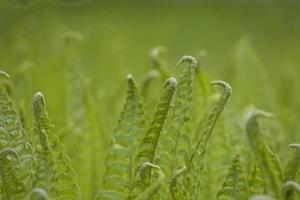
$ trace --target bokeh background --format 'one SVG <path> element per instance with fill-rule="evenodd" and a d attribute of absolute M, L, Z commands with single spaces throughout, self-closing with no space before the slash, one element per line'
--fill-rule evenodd
<path fill-rule="evenodd" d="M 45 94 L 50 115 L 58 131 L 62 136 L 68 120 L 68 106 L 70 98 L 70 90 L 68 90 L 68 61 L 73 60 L 79 69 L 78 81 L 93 97 L 97 116 L 94 123 L 98 123 L 107 146 L 110 140 L 109 136 L 117 121 L 126 93 L 126 75 L 132 73 L 140 86 L 148 71 L 154 68 L 150 56 L 151 49 L 157 46 L 163 46 L 168 50 L 163 59 L 167 61 L 168 70 L 175 73 L 175 67 L 179 58 L 184 55 L 192 55 L 199 59 L 200 66 L 209 80 L 221 79 L 231 83 L 234 92 L 229 106 L 240 114 L 247 106 L 252 105 L 274 113 L 277 121 L 276 132 L 284 133 L 276 135 L 278 141 L 282 142 L 280 150 L 286 152 L 286 144 L 299 142 L 300 120 L 300 1 L 287 1 L 215 0 L 191 1 L 177 0 L 133 1 L 67 0 L 0 0 L 0 69 L 10 73 L 14 89 L 12 95 L 18 106 L 23 104 L 29 124 L 32 120 L 31 101 L 35 91 L 41 91 Z M 155 99 L 161 87 L 161 82 L 151 89 L 151 94 Z M 65 36 L 70 35 L 78 40 L 70 45 Z M 149 113 L 153 112 L 152 106 L 148 104 Z"/>

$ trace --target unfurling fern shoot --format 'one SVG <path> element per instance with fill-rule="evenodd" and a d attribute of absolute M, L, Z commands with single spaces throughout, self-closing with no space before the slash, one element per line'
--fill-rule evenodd
<path fill-rule="evenodd" d="M 33 106 L 35 121 L 35 132 L 39 135 L 41 150 L 37 152 L 37 184 L 42 186 L 46 185 L 46 188 L 42 188 L 49 190 L 50 198 L 61 199 L 69 199 L 80 200 L 80 191 L 77 184 L 77 179 L 76 174 L 71 166 L 70 159 L 66 153 L 63 146 L 60 141 L 58 137 L 53 130 L 53 126 L 48 116 L 48 113 L 46 109 L 45 99 L 42 93 L 39 92 L 35 94 L 33 101 Z"/>
<path fill-rule="evenodd" d="M 169 78 L 164 85 L 164 89 L 157 105 L 155 114 L 151 123 L 148 129 L 145 134 L 143 139 L 140 145 L 136 159 L 136 165 L 135 175 L 138 174 L 141 167 L 144 163 L 148 162 L 153 163 L 156 155 L 156 151 L 160 136 L 171 105 L 172 100 L 176 90 L 177 82 L 175 78 Z M 145 175 L 141 180 L 136 180 L 136 184 L 137 184 L 141 187 L 141 191 L 151 184 L 151 168 L 148 168 L 145 173 Z"/>
<path fill-rule="evenodd" d="M 132 75 L 128 75 L 127 78 L 128 83 L 128 87 L 126 101 L 118 121 L 118 124 L 114 131 L 113 136 L 112 145 L 110 150 L 107 156 L 107 168 L 104 177 L 103 183 L 103 187 L 101 191 L 98 195 L 98 199 L 123 199 L 127 197 L 132 189 L 133 185 L 134 156 L 136 151 L 136 146 L 142 135 L 144 130 L 144 119 L 143 102 L 136 83 Z"/>

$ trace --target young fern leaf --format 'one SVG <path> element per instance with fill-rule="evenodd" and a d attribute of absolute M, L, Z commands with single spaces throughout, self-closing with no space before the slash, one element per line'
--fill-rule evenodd
<path fill-rule="evenodd" d="M 2 86 L 0 86 L 0 149 L 1 153 L 0 174 L 0 199 L 10 200 L 19 199 L 23 199 L 28 192 L 32 189 L 32 173 L 33 153 L 31 145 L 28 140 L 27 133 L 23 128 L 19 117 L 14 104 L 11 98 Z M 8 78 L 9 76 L 4 72 L 0 72 L 0 76 Z"/>
<path fill-rule="evenodd" d="M 206 115 L 201 123 L 201 127 L 200 128 L 197 132 L 195 140 L 196 141 L 194 150 L 189 161 L 190 166 L 192 162 L 198 151 L 199 152 L 203 152 L 206 150 L 206 146 L 209 138 L 210 137 L 219 117 L 223 111 L 226 104 L 228 100 L 232 93 L 232 89 L 230 85 L 227 83 L 223 81 L 212 81 L 211 85 L 215 86 L 220 86 L 224 89 L 223 93 L 219 99 L 212 108 Z M 199 137 L 200 134 L 200 139 Z"/>
<path fill-rule="evenodd" d="M 178 168 L 182 168 L 186 164 L 185 161 L 189 151 L 190 147 L 191 139 L 189 135 L 183 129 L 187 118 L 187 112 L 190 106 L 192 99 L 192 95 L 195 76 L 197 65 L 196 59 L 191 56 L 184 56 L 178 61 L 177 68 L 179 68 L 184 62 L 188 63 L 188 65 L 181 74 L 178 79 L 176 94 L 174 97 L 173 104 L 170 114 L 166 129 L 167 134 L 163 134 L 160 143 L 162 147 L 159 154 L 160 160 L 160 165 L 168 178 L 169 180 L 171 177 L 173 172 L 178 170 Z M 167 191 L 165 195 L 171 195 L 170 187 L 168 192 L 168 188 L 163 188 Z M 177 181 L 183 181 L 178 179 Z M 177 196 L 175 194 L 172 196 Z"/>
<path fill-rule="evenodd" d="M 123 110 L 118 121 L 118 125 L 114 131 L 112 145 L 111 149 L 107 156 L 107 169 L 104 176 L 103 186 L 103 190 L 98 194 L 98 199 L 121 199 L 128 195 L 133 186 L 134 155 L 136 151 L 135 148 L 143 133 L 144 119 L 143 103 L 142 98 L 139 93 L 136 83 L 131 74 L 127 76 L 128 86 L 126 102 L 123 108 Z M 117 196 L 110 195 L 110 198 L 107 194 L 114 194 Z"/>
<path fill-rule="evenodd" d="M 39 160 L 36 162 L 43 162 L 49 165 L 52 174 L 48 175 L 51 179 L 50 181 L 51 185 L 49 189 L 50 191 L 49 193 L 52 198 L 59 199 L 74 199 L 78 200 L 81 198 L 79 189 L 77 183 L 77 179 L 76 174 L 71 165 L 70 159 L 66 153 L 65 150 L 58 137 L 53 131 L 53 126 L 48 116 L 44 97 L 42 93 L 39 92 L 35 94 L 33 101 L 33 106 L 35 121 L 35 128 L 40 137 L 41 145 L 44 151 L 43 154 L 47 154 L 39 157 L 43 160 Z M 47 171 L 42 171 L 39 173 L 49 173 L 49 168 L 42 168 Z M 45 181 L 44 179 L 39 181 Z"/>
<path fill-rule="evenodd" d="M 173 149 L 171 151 L 172 156 L 171 171 L 175 170 L 176 164 L 185 165 L 184 159 L 188 153 L 188 149 L 180 149 L 180 142 L 182 138 L 189 138 L 189 135 L 183 135 L 182 130 L 185 120 L 188 109 L 189 109 L 192 98 L 193 84 L 197 66 L 197 62 L 196 59 L 190 56 L 184 56 L 178 61 L 177 67 L 179 67 L 182 63 L 187 62 L 190 64 L 189 66 L 183 73 L 179 78 L 177 86 L 177 90 L 174 102 L 174 109 L 171 118 L 172 124 L 168 133 L 171 137 L 171 141 L 175 142 Z M 178 153 L 179 149 L 182 152 L 186 152 L 182 159 L 181 163 L 177 163 L 180 159 Z"/>
<path fill-rule="evenodd" d="M 218 100 L 212 107 L 208 112 L 201 123 L 201 127 L 197 132 L 196 136 L 194 140 L 195 141 L 187 163 L 187 170 L 188 168 L 187 179 L 185 185 L 189 192 L 189 193 L 193 193 L 194 198 L 195 197 L 200 185 L 199 182 L 199 177 L 203 168 L 203 162 L 207 146 L 208 141 L 219 118 L 228 100 L 232 93 L 232 89 L 230 85 L 223 81 L 215 81 L 211 83 L 214 86 L 220 86 L 223 88 L 223 92 Z M 192 187 L 190 182 L 192 173 L 193 174 L 194 184 Z M 194 161 L 196 158 L 197 162 Z"/>
<path fill-rule="evenodd" d="M 244 173 L 241 166 L 240 161 L 239 155 L 236 154 L 233 159 L 230 167 L 227 174 L 226 179 L 222 186 L 221 190 L 218 192 L 217 196 L 217 200 L 247 200 L 249 196 L 249 189 L 246 183 L 245 176 L 244 178 Z"/>
<path fill-rule="evenodd" d="M 289 147 L 289 149 L 293 149 L 293 154 L 291 160 L 290 160 L 285 168 L 284 173 L 284 182 L 293 181 L 295 180 L 297 172 L 298 172 L 300 165 L 300 144 L 290 144 Z M 285 198 L 287 200 L 292 200 L 293 198 L 293 194 L 294 190 L 292 188 L 288 187 L 286 187 L 284 192 Z"/>
<path fill-rule="evenodd" d="M 147 174 L 148 169 L 154 169 L 158 171 L 158 180 L 154 183 L 151 185 L 144 191 L 134 199 L 137 200 L 151 200 L 159 191 L 162 185 L 165 180 L 165 176 L 163 172 L 161 171 L 160 167 L 149 162 L 146 162 L 141 166 L 140 171 L 140 175 L 141 179 L 147 178 Z"/>
<path fill-rule="evenodd" d="M 257 160 L 257 162 L 262 172 L 264 177 L 264 181 L 265 189 L 270 195 L 274 195 L 277 199 L 282 199 L 282 174 L 280 164 L 279 166 L 278 156 L 274 154 L 270 148 L 266 144 L 263 137 L 262 137 L 257 118 L 261 117 L 265 117 L 269 118 L 273 116 L 273 115 L 264 111 L 259 110 L 255 110 L 248 114 L 248 118 L 246 122 L 246 130 L 250 143 L 253 152 Z"/>
<path fill-rule="evenodd" d="M 178 180 L 185 172 L 186 174 L 187 169 L 188 168 L 184 167 L 183 168 L 176 170 L 173 175 L 170 182 L 169 188 L 171 195 L 172 200 L 181 200 L 185 197 L 184 196 L 182 189 L 183 191 L 183 186 L 179 184 L 179 180 Z"/>
<path fill-rule="evenodd" d="M 152 121 L 149 128 L 145 134 L 140 146 L 140 148 L 136 157 L 136 175 L 140 168 L 143 163 L 148 162 L 153 163 L 155 156 L 156 150 L 160 135 L 166 119 L 170 106 L 173 97 L 175 93 L 176 89 L 177 82 L 175 78 L 169 78 L 165 83 L 163 92 L 160 98 Z M 151 169 L 147 169 L 147 171 L 144 179 L 135 182 L 142 182 L 144 188 L 150 184 L 151 178 Z"/>

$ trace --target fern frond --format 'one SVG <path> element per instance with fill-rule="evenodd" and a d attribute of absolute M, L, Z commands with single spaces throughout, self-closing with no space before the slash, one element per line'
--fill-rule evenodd
<path fill-rule="evenodd" d="M 149 128 L 145 134 L 142 142 L 141 145 L 137 158 L 139 164 L 138 166 L 145 162 L 153 162 L 155 156 L 155 152 L 162 129 L 168 113 L 172 99 L 175 93 L 177 82 L 175 78 L 169 78 L 164 85 L 164 90 L 161 97 L 160 98 L 152 121 Z"/>
<path fill-rule="evenodd" d="M 223 111 L 226 104 L 230 96 L 231 96 L 232 90 L 231 86 L 227 83 L 223 81 L 216 81 L 212 82 L 212 85 L 220 86 L 224 89 L 223 93 L 220 97 L 219 99 L 212 108 L 206 115 L 201 123 L 201 126 L 199 130 L 198 130 L 194 141 L 196 141 L 194 150 L 189 161 L 190 166 L 192 162 L 198 151 L 199 152 L 204 152 L 206 148 L 208 140 L 211 135 L 214 128 L 216 124 L 218 119 Z"/>
<path fill-rule="evenodd" d="M 175 93 L 176 89 L 177 82 L 175 78 L 171 78 L 166 81 L 164 85 L 164 89 L 157 105 L 155 113 L 152 121 L 149 128 L 146 132 L 142 141 L 136 157 L 136 168 L 135 173 L 136 175 L 140 168 L 143 163 L 148 162 L 153 163 L 155 156 L 156 151 L 158 142 L 165 122 L 167 116 L 169 111 L 172 99 Z M 142 183 L 142 190 L 146 189 L 146 186 L 150 184 L 151 178 L 151 169 L 148 169 L 146 173 L 146 178 L 142 180 L 135 180 L 136 184 L 138 183 Z M 146 180 L 150 180 L 149 182 L 145 182 Z"/>
<path fill-rule="evenodd" d="M 187 162 L 187 166 L 188 170 L 186 183 L 185 186 L 191 192 L 189 193 L 194 193 L 194 197 L 198 191 L 200 185 L 199 181 L 199 177 L 203 168 L 203 160 L 206 152 L 207 144 L 215 126 L 230 96 L 231 96 L 232 90 L 231 86 L 227 83 L 223 81 L 215 81 L 211 83 L 214 86 L 219 86 L 223 88 L 223 92 L 219 99 L 212 107 L 207 113 L 201 123 L 200 129 L 197 132 L 194 141 L 193 147 Z M 193 176 L 193 187 L 191 184 L 191 176 Z M 196 157 L 196 162 L 194 161 Z"/>
<path fill-rule="evenodd" d="M 182 63 L 186 62 L 190 63 L 188 67 L 184 69 L 178 80 L 176 95 L 174 97 L 172 109 L 170 113 L 170 118 L 168 121 L 166 129 L 167 134 L 162 135 L 161 141 L 160 143 L 163 148 L 160 151 L 160 156 L 161 160 L 160 165 L 165 172 L 167 177 L 170 178 L 171 174 L 175 169 L 177 167 L 181 167 L 185 165 L 185 158 L 188 151 L 191 139 L 189 135 L 184 133 L 183 128 L 186 121 L 188 108 L 189 109 L 192 98 L 193 85 L 197 63 L 196 59 L 191 56 L 184 56 L 178 61 L 177 67 L 179 67 Z"/>
<path fill-rule="evenodd" d="M 188 152 L 189 144 L 182 144 L 183 141 L 186 141 L 182 138 L 189 138 L 191 137 L 187 134 L 182 133 L 182 129 L 186 120 L 186 116 L 192 100 L 193 82 L 194 82 L 197 65 L 197 60 L 191 56 L 184 56 L 178 61 L 177 67 L 179 67 L 182 63 L 187 62 L 191 65 L 187 68 L 185 70 L 179 78 L 178 81 L 177 90 L 174 102 L 174 109 L 171 118 L 171 122 L 172 124 L 168 133 L 171 137 L 171 141 L 175 142 L 174 149 L 171 150 L 172 158 L 171 171 L 173 171 L 176 165 L 182 166 L 185 165 L 185 157 L 188 155 L 183 155 L 183 158 L 179 158 L 178 152 Z M 184 150 L 180 148 L 184 146 Z M 192 139 L 188 139 L 189 142 Z"/>
<path fill-rule="evenodd" d="M 32 189 L 32 176 L 33 152 L 31 145 L 28 140 L 28 137 L 26 132 L 23 128 L 19 117 L 14 104 L 11 98 L 2 86 L 0 86 L 0 148 L 1 154 L 0 175 L 0 199 L 10 200 L 11 199 L 23 199 L 28 192 Z M 9 78 L 8 74 L 0 71 L 0 75 Z"/>
<path fill-rule="evenodd" d="M 46 109 L 45 99 L 42 93 L 39 92 L 35 94 L 33 102 L 33 106 L 35 121 L 35 129 L 40 137 L 40 141 L 43 151 L 39 154 L 37 162 L 45 164 L 45 168 L 40 169 L 40 173 L 45 175 L 38 178 L 46 178 L 47 172 L 50 180 L 37 180 L 40 182 L 49 181 L 50 183 L 49 193 L 51 197 L 59 199 L 80 199 L 80 192 L 77 183 L 77 179 L 76 174 L 71 165 L 70 159 L 66 153 L 65 150 L 58 137 L 53 131 L 53 126 L 48 116 L 48 113 Z"/>
<path fill-rule="evenodd" d="M 262 172 L 264 177 L 265 187 L 266 191 L 279 199 L 283 198 L 282 197 L 282 175 L 281 168 L 279 163 L 278 156 L 274 154 L 270 148 L 265 142 L 260 130 L 258 120 L 256 120 L 260 117 L 265 117 L 269 118 L 273 116 L 273 115 L 264 111 L 258 110 L 254 110 L 256 111 L 252 111 L 248 114 L 248 118 L 246 122 L 246 130 L 250 143 L 253 152 L 257 160 L 257 162 Z"/>
<path fill-rule="evenodd" d="M 107 169 L 104 176 L 103 187 L 103 191 L 98 195 L 98 199 L 102 199 L 103 195 L 107 196 L 107 192 L 104 191 L 114 191 L 115 189 L 115 194 L 121 194 L 120 198 L 127 195 L 132 188 L 133 184 L 134 157 L 136 150 L 135 148 L 143 133 L 144 125 L 144 119 L 143 102 L 138 90 L 137 85 L 131 74 L 127 76 L 128 86 L 126 102 L 124 105 L 123 110 L 118 121 L 118 125 L 114 131 L 113 136 L 112 146 L 107 156 Z M 105 198 L 109 200 L 109 197 Z"/>
<path fill-rule="evenodd" d="M 242 168 L 240 163 L 240 159 L 238 154 L 236 154 L 233 159 L 230 167 L 227 174 L 226 179 L 222 186 L 221 190 L 218 192 L 217 196 L 217 200 L 224 200 L 228 199 L 235 200 L 247 200 L 249 196 L 249 189 L 246 182 Z"/>

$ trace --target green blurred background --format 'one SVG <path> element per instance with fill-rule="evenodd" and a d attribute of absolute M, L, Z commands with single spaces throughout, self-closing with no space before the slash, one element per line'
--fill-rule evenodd
<path fill-rule="evenodd" d="M 300 55 L 300 4 L 296 2 L 283 3 L 270 1 L 137 1 L 87 1 L 81 4 L 76 1 L 35 0 L 2 0 L 0 4 L 0 67 L 13 75 L 22 65 L 30 65 L 36 69 L 30 71 L 32 84 L 31 95 L 37 90 L 43 91 L 48 98 L 50 111 L 63 105 L 63 90 L 56 90 L 64 87 L 62 60 L 64 56 L 60 37 L 66 32 L 72 30 L 81 32 L 84 38 L 80 48 L 81 53 L 82 67 L 98 92 L 104 92 L 110 95 L 124 85 L 124 77 L 130 72 L 138 79 L 151 68 L 149 53 L 154 46 L 160 45 L 168 48 L 168 59 L 175 64 L 180 56 L 187 54 L 196 55 L 204 49 L 207 55 L 201 62 L 208 73 L 214 79 L 229 79 L 224 74 L 230 66 L 230 58 L 238 41 L 246 35 L 257 52 L 272 80 L 280 85 L 282 76 L 296 76 L 291 71 L 299 73 Z M 63 116 L 56 116 L 54 116 L 59 124 Z M 31 100 L 27 96 L 26 102 Z"/>

